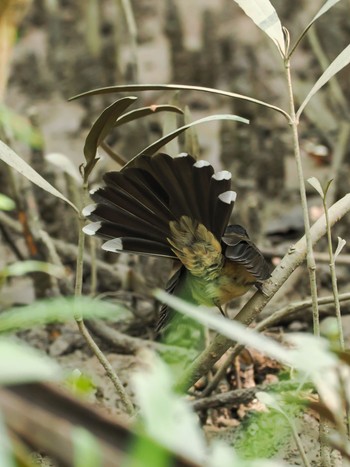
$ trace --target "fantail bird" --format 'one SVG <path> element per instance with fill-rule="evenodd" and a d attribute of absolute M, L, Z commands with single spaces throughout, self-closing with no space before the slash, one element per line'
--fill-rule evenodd
<path fill-rule="evenodd" d="M 260 251 L 249 238 L 245 229 L 238 225 L 228 225 L 237 194 L 231 190 L 231 174 L 226 170 L 214 173 L 214 169 L 207 161 L 201 160 L 197 161 L 189 154 L 181 154 L 174 158 L 166 154 L 160 153 L 153 156 L 141 155 L 133 160 L 118 172 L 109 172 L 104 175 L 105 186 L 92 191 L 90 196 L 97 203 L 84 208 L 83 215 L 95 221 L 83 228 L 85 234 L 101 236 L 108 240 L 101 246 L 105 250 L 115 252 L 123 252 L 166 257 L 179 261 L 179 268 L 169 281 L 166 288 L 168 292 L 187 297 L 195 303 L 210 306 L 217 306 L 222 312 L 222 305 L 243 294 L 253 285 L 260 283 L 269 277 L 269 267 Z M 173 312 L 163 305 L 157 327 L 158 331 L 167 324 Z"/>

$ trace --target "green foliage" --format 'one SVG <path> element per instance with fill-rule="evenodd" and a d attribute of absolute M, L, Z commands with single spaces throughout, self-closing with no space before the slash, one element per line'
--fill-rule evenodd
<path fill-rule="evenodd" d="M 92 299 L 88 297 L 65 298 L 61 297 L 56 299 L 38 301 L 26 306 L 14 308 L 0 314 L 0 333 L 7 333 L 30 328 L 38 325 L 56 322 L 64 322 L 72 319 L 75 312 L 79 312 L 87 319 L 95 318 L 98 319 L 108 319 L 112 320 L 121 319 L 129 316 L 129 312 L 119 305 L 114 305 L 108 302 Z"/>
<path fill-rule="evenodd" d="M 41 133 L 38 129 L 33 127 L 27 118 L 13 111 L 7 107 L 3 103 L 0 106 L 0 121 L 2 126 L 10 129 L 11 133 L 15 139 L 27 144 L 27 145 L 33 149 L 42 149 L 43 145 L 43 138 Z"/>
<path fill-rule="evenodd" d="M 287 443 L 291 436 L 291 430 L 287 420 L 282 414 L 276 411 L 265 411 L 261 412 L 251 412 L 238 428 L 235 438 L 234 444 L 237 451 L 244 459 L 255 459 L 260 458 L 269 459 L 278 453 L 281 448 Z M 295 414 L 290 413 L 291 416 Z"/>
<path fill-rule="evenodd" d="M 71 391 L 74 394 L 78 397 L 85 397 L 91 394 L 96 388 L 91 378 L 83 373 L 78 369 L 74 369 L 69 375 L 65 377 L 65 384 Z"/>
<path fill-rule="evenodd" d="M 2 338 L 0 340 L 0 384 L 10 384 L 39 381 L 44 380 L 57 380 L 62 376 L 60 368 L 55 362 L 34 349 L 18 341 Z"/>
<path fill-rule="evenodd" d="M 80 427 L 76 427 L 72 433 L 72 438 L 74 449 L 74 467 L 102 467 L 102 461 L 101 450 L 98 442 L 92 434 L 86 430 Z"/>
<path fill-rule="evenodd" d="M 0 193 L 0 210 L 9 211 L 15 209 L 16 206 L 14 201 L 5 195 Z"/>

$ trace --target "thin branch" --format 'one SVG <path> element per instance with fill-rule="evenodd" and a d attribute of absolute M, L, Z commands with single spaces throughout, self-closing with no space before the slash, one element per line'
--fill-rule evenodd
<path fill-rule="evenodd" d="M 274 326 L 277 324 L 287 316 L 290 316 L 302 310 L 309 308 L 312 304 L 312 299 L 308 299 L 292 303 L 274 312 L 257 324 L 254 329 L 257 331 L 261 332 L 269 327 Z M 228 353 L 225 360 L 206 387 L 202 394 L 207 397 L 214 390 L 225 375 L 232 362 L 244 348 L 244 346 L 236 344 Z M 328 296 L 326 297 L 318 298 L 319 306 L 335 302 L 333 296 Z M 339 301 L 345 301 L 350 300 L 350 293 L 339 294 Z"/>
<path fill-rule="evenodd" d="M 262 291 L 257 291 L 244 306 L 235 318 L 242 323 L 249 325 L 263 309 L 293 272 L 305 259 L 307 250 L 306 247 L 306 238 L 304 236 L 292 247 L 273 272 L 271 278 L 266 281 L 263 286 Z M 233 345 L 233 342 L 225 337 L 218 335 L 211 344 L 192 364 L 184 373 L 176 386 L 182 390 L 186 390 L 194 384 L 202 375 L 207 373 L 218 359 Z M 343 217 L 346 213 L 350 211 L 350 194 L 347 194 L 330 208 L 328 213 L 330 222 L 332 226 Z M 310 229 L 311 239 L 313 244 L 317 243 L 326 232 L 325 217 L 321 216 Z"/>

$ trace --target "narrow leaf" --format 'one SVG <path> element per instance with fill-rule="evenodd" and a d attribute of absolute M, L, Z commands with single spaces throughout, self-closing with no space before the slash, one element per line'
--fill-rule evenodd
<path fill-rule="evenodd" d="M 97 440 L 90 432 L 85 429 L 81 427 L 75 427 L 72 431 L 72 438 L 74 449 L 74 467 L 102 467 L 102 458 L 101 449 Z"/>
<path fill-rule="evenodd" d="M 0 446 L 0 465 L 6 467 L 18 467 L 17 462 L 15 465 L 14 459 L 12 455 L 12 448 L 11 444 L 3 418 L 0 412 L 0 441 L 1 439 Z"/>
<path fill-rule="evenodd" d="M 132 159 L 128 163 L 128 164 L 137 157 L 141 154 L 151 155 L 158 151 L 162 147 L 170 141 L 172 140 L 189 128 L 202 123 L 206 123 L 218 120 L 228 120 L 237 121 L 243 123 L 249 124 L 249 120 L 235 115 L 225 114 L 218 114 L 212 116 L 206 117 L 195 121 L 189 124 L 183 126 L 163 137 L 151 144 L 143 150 Z"/>
<path fill-rule="evenodd" d="M 325 13 L 332 7 L 337 3 L 340 1 L 338 0 L 327 0 L 325 3 L 313 18 L 300 35 L 297 40 L 295 44 L 292 48 L 289 54 L 289 58 L 291 56 L 304 36 L 317 19 Z"/>
<path fill-rule="evenodd" d="M 6 277 L 21 276 L 33 272 L 41 272 L 49 274 L 54 276 L 58 278 L 63 278 L 65 275 L 65 269 L 61 266 L 56 265 L 40 261 L 29 260 L 27 261 L 19 261 L 7 266 L 1 271 L 1 275 Z"/>
<path fill-rule="evenodd" d="M 86 182 L 90 174 L 98 160 L 96 156 L 98 147 L 110 131 L 114 126 L 116 121 L 122 114 L 137 98 L 132 96 L 126 97 L 116 101 L 105 109 L 97 119 L 93 125 L 85 141 L 84 150 L 84 155 L 86 160 L 86 164 L 84 168 L 84 181 Z"/>
<path fill-rule="evenodd" d="M 33 326 L 55 322 L 63 322 L 71 320 L 74 314 L 74 310 L 82 313 L 86 319 L 110 319 L 115 320 L 129 316 L 129 312 L 121 307 L 106 301 L 95 300 L 87 297 L 73 298 L 60 298 L 38 301 L 26 306 L 12 308 L 5 311 L 0 314 L 0 333 L 12 332 L 22 329 L 29 329 Z"/>
<path fill-rule="evenodd" d="M 82 184 L 82 178 L 78 170 L 71 160 L 65 155 L 60 153 L 50 153 L 45 155 L 45 159 L 50 163 L 61 170 L 66 173 L 75 180 L 78 184 Z"/>
<path fill-rule="evenodd" d="M 0 159 L 24 176 L 33 183 L 53 195 L 61 199 L 71 206 L 76 212 L 79 212 L 78 208 L 69 200 L 55 188 L 49 183 L 11 149 L 4 143 L 0 140 Z"/>
<path fill-rule="evenodd" d="M 61 370 L 56 362 L 50 359 L 36 350 L 22 343 L 21 344 L 9 339 L 1 338 L 0 343 L 0 384 L 11 384 L 44 380 L 57 380 L 61 375 Z"/>
<path fill-rule="evenodd" d="M 253 21 L 261 29 L 274 41 L 280 51 L 282 56 L 284 56 L 286 51 L 286 47 L 281 23 L 276 11 L 269 0 L 234 0 Z"/>
<path fill-rule="evenodd" d="M 339 255 L 346 244 L 346 240 L 345 240 L 340 237 L 338 237 L 338 244 L 336 250 L 334 254 L 334 257 L 335 261 L 338 255 Z"/>
<path fill-rule="evenodd" d="M 333 181 L 333 179 L 330 179 L 325 186 L 325 188 L 323 190 L 324 194 L 324 198 L 326 198 L 328 192 L 331 185 Z"/>
<path fill-rule="evenodd" d="M 286 363 L 290 363 L 290 352 L 278 343 L 251 329 L 247 328 L 242 324 L 238 322 L 229 320 L 219 315 L 204 307 L 191 305 L 185 301 L 161 291 L 157 291 L 155 295 L 160 301 L 167 304 L 173 309 L 180 312 L 206 326 L 216 331 L 232 340 L 252 347 L 262 352 L 279 361 Z"/>
<path fill-rule="evenodd" d="M 309 101 L 319 90 L 321 88 L 337 73 L 343 68 L 349 64 L 350 60 L 350 43 L 335 59 L 329 66 L 321 76 L 315 84 L 301 105 L 296 115 L 297 119 L 299 119 L 302 112 L 305 107 Z"/>
<path fill-rule="evenodd" d="M 179 107 L 171 105 L 150 105 L 152 106 L 144 107 L 140 108 L 126 113 L 120 116 L 115 123 L 115 127 L 117 127 L 134 120 L 158 113 L 166 111 L 167 112 L 173 112 L 179 114 L 183 114 L 183 111 Z"/>
<path fill-rule="evenodd" d="M 324 198 L 324 192 L 322 187 L 319 181 L 316 177 L 312 177 L 307 180 L 310 185 L 319 193 L 322 199 Z"/>
<path fill-rule="evenodd" d="M 282 114 L 290 121 L 290 117 L 289 114 L 280 108 L 248 96 L 207 87 L 176 84 L 150 84 L 136 85 L 123 85 L 113 86 L 91 90 L 72 97 L 70 100 L 94 95 L 127 92 L 152 91 L 156 90 L 163 91 L 183 90 L 207 92 L 213 94 L 245 100 L 274 110 Z"/>

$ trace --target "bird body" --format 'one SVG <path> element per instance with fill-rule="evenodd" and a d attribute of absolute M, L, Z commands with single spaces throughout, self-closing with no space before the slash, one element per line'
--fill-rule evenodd
<path fill-rule="evenodd" d="M 169 281 L 166 288 L 168 292 L 185 297 L 195 303 L 210 306 L 221 306 L 234 298 L 244 294 L 253 285 L 269 277 L 269 268 L 261 253 L 249 238 L 244 228 L 238 225 L 228 225 L 237 194 L 231 190 L 231 174 L 227 171 L 215 172 L 207 161 L 196 161 L 191 155 L 184 154 L 174 157 L 161 153 L 153 156 L 142 155 L 133 160 L 118 172 L 109 172 L 104 175 L 105 186 L 90 193 L 96 204 L 87 206 L 83 211 L 83 215 L 95 221 L 82 229 L 89 235 L 99 235 L 108 240 L 101 247 L 107 251 L 132 253 L 167 257 L 178 261 L 180 266 Z M 164 327 L 169 321 L 173 312 L 163 305 L 160 314 L 158 329 Z"/>

